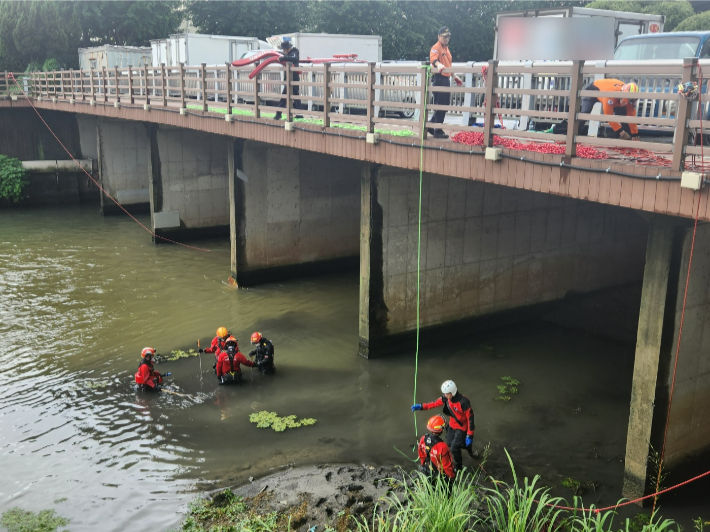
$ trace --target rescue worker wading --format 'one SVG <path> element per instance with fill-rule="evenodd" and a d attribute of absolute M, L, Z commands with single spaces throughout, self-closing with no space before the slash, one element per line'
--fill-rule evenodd
<path fill-rule="evenodd" d="M 240 364 L 250 367 L 255 367 L 254 363 L 246 358 L 242 353 L 238 351 L 237 340 L 231 336 L 226 339 L 226 348 L 220 355 L 216 367 L 216 372 L 219 380 L 219 384 L 236 384 L 241 382 L 242 375 L 240 367 Z"/>
<path fill-rule="evenodd" d="M 636 116 L 636 100 L 631 93 L 638 93 L 639 89 L 636 83 L 625 83 L 621 80 L 608 78 L 595 81 L 587 85 L 584 90 L 607 92 L 619 92 L 622 97 L 618 98 L 600 97 L 583 97 L 580 106 L 580 113 L 587 114 L 591 113 L 597 101 L 602 102 L 603 115 Z M 634 124 L 609 122 L 612 132 L 611 137 L 625 140 L 639 140 L 638 126 Z M 566 135 L 568 123 L 566 119 L 544 132 Z M 579 121 L 578 135 L 588 135 L 588 121 Z"/>
<path fill-rule="evenodd" d="M 159 372 L 155 371 L 153 365 L 153 358 L 155 355 L 155 349 L 150 347 L 145 347 L 141 353 L 142 360 L 139 366 L 138 370 L 135 374 L 135 382 L 142 390 L 149 391 L 159 391 L 163 381 L 162 376 Z"/>
<path fill-rule="evenodd" d="M 291 37 L 283 37 L 281 45 L 283 53 L 282 57 L 280 59 L 281 62 L 292 62 L 292 68 L 298 67 L 300 57 L 298 48 L 294 47 L 291 41 Z M 300 73 L 292 69 L 292 81 L 296 82 L 300 81 Z M 300 86 L 296 85 L 292 85 L 292 92 L 293 96 L 300 96 Z M 294 99 L 291 106 L 295 109 L 301 109 L 301 103 L 299 99 Z M 278 103 L 278 107 L 285 108 L 286 106 L 286 99 L 282 98 Z M 282 116 L 281 111 L 277 111 L 274 117 L 275 120 L 280 120 Z M 285 86 L 281 94 L 286 94 L 287 89 Z"/>
<path fill-rule="evenodd" d="M 230 334 L 225 327 L 219 327 L 216 332 L 216 335 L 212 342 L 210 347 L 205 349 L 200 348 L 198 353 L 214 353 L 215 357 L 215 363 L 212 368 L 216 370 L 216 364 L 219 358 L 220 352 L 226 349 L 225 343 Z"/>
<path fill-rule="evenodd" d="M 267 374 L 269 375 L 275 373 L 274 358 L 274 348 L 273 343 L 264 337 L 258 332 L 254 332 L 251 336 L 251 344 L 257 347 L 249 353 L 249 357 L 256 357 L 255 360 L 256 365 L 263 374 Z"/>
<path fill-rule="evenodd" d="M 412 411 L 427 410 L 443 406 L 443 414 L 450 416 L 450 422 L 447 431 L 447 442 L 452 454 L 456 472 L 462 468 L 462 458 L 461 449 L 465 448 L 473 457 L 472 444 L 475 430 L 474 415 L 468 398 L 458 392 L 456 385 L 453 381 L 449 380 L 442 384 L 441 389 L 443 396 L 433 402 L 421 404 L 416 404 L 411 407 Z"/>
<path fill-rule="evenodd" d="M 435 415 L 428 420 L 427 427 L 429 434 L 424 435 L 420 440 L 418 446 L 418 453 L 420 461 L 420 470 L 427 475 L 432 476 L 442 475 L 449 479 L 455 479 L 452 455 L 448 446 L 441 438 L 441 434 L 446 426 L 446 421 L 441 415 Z"/>

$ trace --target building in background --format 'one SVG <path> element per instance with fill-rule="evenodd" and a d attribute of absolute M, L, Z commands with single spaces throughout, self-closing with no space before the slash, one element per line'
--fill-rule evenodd
<path fill-rule="evenodd" d="M 141 67 L 145 65 L 151 65 L 151 47 L 146 47 L 105 45 L 96 47 L 84 48 L 78 48 L 79 62 L 79 69 L 95 69 L 134 66 L 135 67 Z"/>

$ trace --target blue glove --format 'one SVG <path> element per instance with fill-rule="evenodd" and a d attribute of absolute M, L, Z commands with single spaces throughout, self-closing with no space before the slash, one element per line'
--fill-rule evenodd
<path fill-rule="evenodd" d="M 473 437 L 467 435 L 465 441 L 465 445 L 466 447 L 470 447 L 471 446 L 473 441 Z"/>
<path fill-rule="evenodd" d="M 411 408 L 412 412 L 422 410 L 422 405 L 420 404 L 415 404 L 414 406 L 413 404 Z"/>
<path fill-rule="evenodd" d="M 162 374 L 162 376 L 167 377 L 167 376 L 171 376 L 171 372 L 167 372 L 167 373 Z"/>

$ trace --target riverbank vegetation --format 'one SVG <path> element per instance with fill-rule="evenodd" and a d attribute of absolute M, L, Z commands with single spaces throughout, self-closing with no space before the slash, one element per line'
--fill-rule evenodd
<path fill-rule="evenodd" d="M 386 484 L 388 491 L 383 498 L 364 507 L 352 498 L 324 521 L 315 518 L 317 501 L 315 505 L 305 493 L 298 503 L 282 509 L 275 502 L 279 494 L 265 489 L 255 497 L 241 498 L 228 489 L 219 493 L 211 499 L 200 499 L 192 504 L 179 531 L 187 532 L 461 532 L 465 531 L 490 532 L 681 532 L 681 527 L 675 521 L 663 518 L 658 514 L 639 513 L 637 518 L 620 520 L 614 510 L 598 510 L 593 506 L 585 509 L 576 495 L 571 503 L 560 497 L 552 497 L 550 488 L 541 485 L 539 475 L 531 479 L 518 476 L 508 455 L 512 479 L 509 483 L 488 477 L 482 469 L 458 475 L 452 483 L 439 479 L 430 479 L 418 472 L 408 474 L 403 472 L 395 478 L 379 478 L 373 482 Z M 700 528 L 697 532 L 702 532 L 703 520 L 698 520 Z"/>
<path fill-rule="evenodd" d="M 10 157 L 4 155 L 0 155 L 0 200 L 9 200 L 16 203 L 25 197 L 25 190 L 29 182 L 26 171 L 22 165 L 22 163 L 19 159 Z"/>

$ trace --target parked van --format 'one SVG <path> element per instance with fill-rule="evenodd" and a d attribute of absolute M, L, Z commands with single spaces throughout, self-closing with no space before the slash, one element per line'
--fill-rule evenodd
<path fill-rule="evenodd" d="M 615 51 L 614 60 L 650 60 L 673 59 L 682 59 L 690 57 L 705 58 L 710 58 L 710 31 L 699 31 L 695 32 L 677 32 L 630 36 L 621 41 Z"/>

